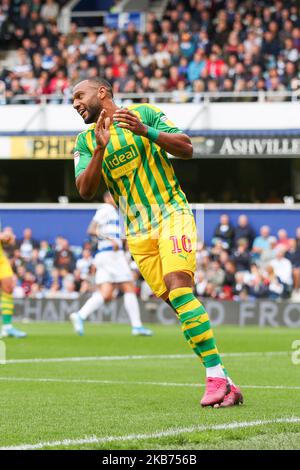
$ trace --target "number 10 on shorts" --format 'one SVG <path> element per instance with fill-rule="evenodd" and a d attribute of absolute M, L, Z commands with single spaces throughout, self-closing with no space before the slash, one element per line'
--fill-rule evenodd
<path fill-rule="evenodd" d="M 179 238 L 175 235 L 169 237 L 173 244 L 173 248 L 172 252 L 173 254 L 177 253 L 181 253 L 183 251 L 190 253 L 192 250 L 192 244 L 190 238 L 186 235 L 182 235 L 180 239 L 180 236 Z"/>

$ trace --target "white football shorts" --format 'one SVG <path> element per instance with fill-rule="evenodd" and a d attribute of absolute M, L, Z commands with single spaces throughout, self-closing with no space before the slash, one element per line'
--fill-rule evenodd
<path fill-rule="evenodd" d="M 96 268 L 95 282 L 97 286 L 107 282 L 112 283 L 121 283 L 126 282 L 133 281 L 133 276 L 125 256 L 123 249 L 118 251 L 104 251 L 96 254 L 93 262 Z"/>

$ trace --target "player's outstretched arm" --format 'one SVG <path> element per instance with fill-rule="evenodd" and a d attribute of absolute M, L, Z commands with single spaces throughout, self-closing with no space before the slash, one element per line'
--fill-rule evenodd
<path fill-rule="evenodd" d="M 106 147 L 110 138 L 109 125 L 110 127 L 110 119 L 106 115 L 106 111 L 102 109 L 95 128 L 95 136 L 97 144 L 90 162 L 86 169 L 76 179 L 76 186 L 82 198 L 88 200 L 92 199 L 95 195 L 99 186 L 101 178 L 102 162 Z"/>
<path fill-rule="evenodd" d="M 113 117 L 114 121 L 118 122 L 118 126 L 122 128 L 126 128 L 133 132 L 134 134 L 146 137 L 153 141 L 166 151 L 176 157 L 184 159 L 190 159 L 193 155 L 193 147 L 190 139 L 186 134 L 180 133 L 170 133 L 157 130 L 146 125 L 132 112 L 125 108 L 121 108 L 116 111 Z"/>

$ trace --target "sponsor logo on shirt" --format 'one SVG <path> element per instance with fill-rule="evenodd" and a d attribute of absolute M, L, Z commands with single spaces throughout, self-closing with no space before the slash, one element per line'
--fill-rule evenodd
<path fill-rule="evenodd" d="M 113 177 L 117 178 L 124 175 L 128 173 L 134 169 L 138 167 L 138 157 L 139 155 L 135 146 L 133 145 L 128 145 L 108 155 L 105 159 L 105 163 L 111 172 Z"/>

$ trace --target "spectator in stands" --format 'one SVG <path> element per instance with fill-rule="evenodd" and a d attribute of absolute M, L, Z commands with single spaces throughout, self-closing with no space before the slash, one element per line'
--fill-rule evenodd
<path fill-rule="evenodd" d="M 27 95 L 30 96 L 34 97 L 37 86 L 38 80 L 39 79 L 35 78 L 33 70 L 29 70 L 28 72 L 24 74 L 22 78 L 20 80 L 20 84 Z M 33 101 L 29 101 L 29 103 L 34 103 L 34 99 Z"/>
<path fill-rule="evenodd" d="M 23 38 L 27 36 L 29 31 L 28 28 L 28 20 L 30 9 L 29 4 L 25 3 L 21 3 L 20 5 L 19 14 L 15 16 L 13 20 L 15 28 L 15 34 L 17 38 L 21 41 Z"/>
<path fill-rule="evenodd" d="M 287 231 L 284 229 L 280 229 L 277 233 L 278 240 L 276 246 L 277 247 L 281 247 L 286 251 L 287 251 L 290 245 L 289 244 L 289 240 Z"/>
<path fill-rule="evenodd" d="M 171 102 L 176 103 L 185 103 L 189 101 L 189 96 L 188 91 L 186 85 L 184 81 L 179 81 L 175 90 L 172 91 L 172 95 Z M 165 91 L 166 89 L 164 86 L 161 90 L 161 91 Z"/>
<path fill-rule="evenodd" d="M 213 240 L 213 245 L 210 249 L 210 258 L 213 260 L 220 260 L 222 252 L 224 251 L 223 242 L 221 238 L 215 238 L 217 239 Z"/>
<path fill-rule="evenodd" d="M 27 256 L 27 260 L 24 256 L 24 265 L 27 272 L 30 272 L 34 274 L 36 267 L 39 263 L 40 262 L 39 257 L 39 252 L 38 248 L 34 248 L 31 252 L 30 256 Z"/>
<path fill-rule="evenodd" d="M 75 39 L 79 40 L 79 44 L 81 44 L 83 39 L 83 34 L 78 31 L 78 27 L 76 23 L 74 22 L 73 21 L 70 25 L 69 32 L 68 30 L 67 37 L 67 45 L 71 45 Z M 99 35 L 97 39 L 97 44 L 100 45 L 100 39 L 102 35 Z M 103 29 L 103 35 L 104 33 L 109 31 L 109 28 L 105 27 Z M 105 35 L 104 37 L 104 43 L 105 41 Z"/>
<path fill-rule="evenodd" d="M 64 277 L 63 282 L 62 289 L 60 294 L 63 298 L 70 299 L 75 299 L 79 297 L 79 293 L 77 292 L 73 275 L 69 275 Z"/>
<path fill-rule="evenodd" d="M 39 259 L 43 262 L 45 262 L 46 259 L 52 259 L 54 255 L 53 252 L 53 251 L 48 241 L 46 240 L 41 240 L 39 248 Z"/>
<path fill-rule="evenodd" d="M 198 103 L 203 102 L 204 99 L 205 83 L 203 80 L 199 79 L 200 80 L 195 80 L 193 83 L 193 90 L 192 90 L 194 94 L 192 100 L 190 100 L 194 103 Z"/>
<path fill-rule="evenodd" d="M 24 275 L 24 277 L 21 284 L 22 290 L 23 288 L 24 296 L 26 297 L 30 296 L 31 290 L 32 285 L 34 284 L 35 278 L 33 274 L 29 271 L 26 271 Z"/>
<path fill-rule="evenodd" d="M 248 296 L 249 291 L 249 287 L 246 285 L 245 280 L 245 276 L 243 272 L 239 271 L 235 273 L 235 282 L 234 284 L 232 294 L 233 292 L 233 300 L 239 301 L 240 300 L 246 300 Z"/>
<path fill-rule="evenodd" d="M 167 81 L 166 86 L 167 91 L 171 91 L 175 90 L 178 86 L 179 81 L 183 81 L 184 83 L 184 78 L 180 76 L 178 68 L 175 66 L 171 66 L 169 70 L 169 77 Z"/>
<path fill-rule="evenodd" d="M 34 249 L 38 248 L 39 244 L 37 240 L 35 240 L 32 236 L 32 232 L 31 228 L 28 227 L 24 229 L 23 234 L 23 239 L 19 240 L 18 239 L 17 246 L 19 247 L 22 258 L 26 261 L 30 260 Z"/>
<path fill-rule="evenodd" d="M 272 300 L 276 300 L 282 298 L 284 293 L 284 286 L 280 279 L 275 273 L 273 266 L 269 265 L 266 269 L 266 273 L 267 275 L 266 280 L 266 284 L 268 288 L 268 297 Z"/>
<path fill-rule="evenodd" d="M 210 78 L 216 79 L 219 78 L 223 74 L 224 70 L 224 60 L 218 57 L 219 56 L 215 53 L 211 53 L 206 63 L 206 69 Z"/>
<path fill-rule="evenodd" d="M 273 268 L 276 276 L 277 276 L 284 287 L 284 297 L 289 297 L 291 293 L 293 284 L 292 269 L 292 264 L 286 257 L 285 259 L 285 254 L 286 250 L 282 247 L 277 247 L 276 252 L 275 259 L 272 260 L 270 264 Z"/>
<path fill-rule="evenodd" d="M 58 15 L 59 11 L 59 5 L 53 0 L 46 0 L 42 7 L 41 6 L 40 14 L 41 18 L 45 21 L 53 22 L 57 20 Z"/>
<path fill-rule="evenodd" d="M 62 237 L 57 237 L 56 242 L 56 246 L 54 256 L 54 265 L 60 272 L 65 269 L 68 272 L 72 272 L 75 267 L 75 258 L 69 246 L 69 241 Z"/>
<path fill-rule="evenodd" d="M 227 251 L 223 249 L 220 253 L 219 258 L 219 260 L 223 269 L 224 269 L 225 265 L 229 259 L 229 255 L 228 251 Z"/>
<path fill-rule="evenodd" d="M 225 275 L 224 279 L 223 284 L 225 287 L 229 287 L 232 289 L 235 283 L 235 279 L 236 267 L 235 262 L 232 260 L 228 260 L 225 264 L 224 269 L 225 267 Z"/>
<path fill-rule="evenodd" d="M 235 263 L 237 272 L 238 271 L 249 271 L 250 267 L 250 257 L 251 259 L 250 253 L 248 249 L 248 243 L 247 239 L 240 238 L 236 249 L 233 253 L 233 259 Z"/>
<path fill-rule="evenodd" d="M 229 220 L 229 216 L 226 214 L 222 214 L 220 218 L 220 221 L 216 228 L 214 232 L 214 238 L 217 239 L 221 239 L 223 244 L 223 248 L 228 249 L 230 249 L 232 245 L 234 237 L 234 229 L 232 225 Z"/>
<path fill-rule="evenodd" d="M 196 271 L 195 276 L 195 291 L 198 296 L 203 296 L 206 290 L 207 284 L 208 282 L 206 277 L 204 271 L 198 270 L 200 271 Z"/>
<path fill-rule="evenodd" d="M 64 93 L 68 87 L 69 83 L 64 71 L 65 70 L 59 69 L 54 77 L 50 80 L 49 85 L 49 92 L 55 94 Z"/>
<path fill-rule="evenodd" d="M 190 59 L 193 55 L 196 49 L 196 44 L 192 36 L 189 32 L 185 32 L 181 34 L 181 37 L 179 42 L 181 54 L 188 59 Z"/>
<path fill-rule="evenodd" d="M 95 64 L 97 56 L 98 45 L 97 42 L 97 36 L 95 32 L 91 30 L 87 33 L 87 36 L 85 37 L 82 51 L 88 61 L 90 66 L 92 66 Z"/>
<path fill-rule="evenodd" d="M 154 92 L 159 92 L 163 89 L 166 90 L 167 79 L 166 78 L 163 74 L 163 72 L 161 69 L 157 68 L 158 69 L 155 69 L 153 77 L 150 78 L 149 82 L 149 86 L 152 90 Z"/>
<path fill-rule="evenodd" d="M 296 66 L 294 62 L 289 61 L 284 64 L 284 67 L 282 81 L 283 84 L 287 90 L 293 91 L 292 85 L 293 81 L 293 79 L 297 77 L 297 73 Z"/>
<path fill-rule="evenodd" d="M 93 263 L 93 258 L 90 250 L 85 248 L 82 252 L 82 257 L 77 260 L 76 264 L 76 268 L 79 272 L 80 275 L 80 279 L 86 279 L 88 276 Z"/>
<path fill-rule="evenodd" d="M 150 53 L 149 49 L 146 44 L 142 44 L 141 51 L 138 57 L 138 62 L 139 64 L 142 68 L 145 73 L 145 74 L 150 76 L 152 72 L 152 65 L 154 60 L 153 56 L 154 55 Z"/>
<path fill-rule="evenodd" d="M 212 299 L 216 299 L 218 298 L 218 294 L 216 288 L 216 287 L 213 283 L 209 282 L 207 282 L 205 290 L 202 295 L 204 297 L 208 297 Z"/>
<path fill-rule="evenodd" d="M 153 55 L 154 60 L 157 67 L 164 70 L 168 68 L 170 64 L 170 60 L 171 58 L 169 53 L 166 49 L 164 43 L 161 41 L 157 43 L 156 47 L 156 51 Z"/>
<path fill-rule="evenodd" d="M 60 290 L 62 286 L 62 277 L 59 270 L 60 269 L 54 268 L 51 269 L 50 276 L 50 289 L 53 289 L 53 291 Z"/>
<path fill-rule="evenodd" d="M 260 231 L 260 235 L 255 238 L 253 244 L 252 250 L 252 254 L 253 260 L 258 261 L 259 261 L 264 251 L 270 249 L 270 227 L 266 225 L 265 225 L 261 227 Z"/>
<path fill-rule="evenodd" d="M 253 241 L 255 237 L 255 233 L 253 228 L 252 227 L 249 223 L 248 218 L 246 215 L 242 214 L 238 217 L 238 222 L 236 228 L 235 226 L 234 239 L 234 246 L 238 247 L 237 246 L 240 239 L 246 239 L 248 243 L 248 248 L 252 248 Z"/>
<path fill-rule="evenodd" d="M 248 279 L 247 283 L 249 294 L 249 296 L 253 299 L 255 299 L 264 298 L 268 296 L 268 287 L 264 280 L 262 273 L 257 269 L 255 269 L 253 265 L 252 268 L 252 276 Z"/>
<path fill-rule="evenodd" d="M 17 78 L 13 78 L 10 82 L 6 90 L 6 98 L 7 104 L 24 104 L 25 102 L 24 100 L 20 99 L 18 99 L 18 96 L 26 94 L 25 93 L 25 91 L 21 85 L 19 80 Z"/>
<path fill-rule="evenodd" d="M 198 80 L 201 76 L 202 71 L 205 69 L 206 65 L 205 54 L 203 49 L 198 49 L 195 53 L 193 57 L 193 59 L 189 64 L 187 70 L 187 74 L 189 82 L 192 83 L 193 81 Z"/>
<path fill-rule="evenodd" d="M 51 280 L 49 275 L 45 268 L 44 264 L 40 263 L 38 263 L 35 268 L 34 274 L 35 278 L 35 283 L 42 289 L 49 289 L 51 286 Z"/>
<path fill-rule="evenodd" d="M 31 0 L 30 9 L 30 11 L 33 11 L 38 13 L 39 15 L 41 8 L 41 0 Z"/>
<path fill-rule="evenodd" d="M 39 299 L 43 298 L 45 295 L 45 293 L 42 287 L 38 283 L 34 282 L 31 286 L 30 292 L 29 295 L 30 298 Z"/>
<path fill-rule="evenodd" d="M 208 269 L 206 273 L 206 279 L 217 287 L 221 287 L 223 284 L 225 280 L 225 273 L 221 266 L 221 265 L 220 261 L 216 260 L 211 262 Z"/>
<path fill-rule="evenodd" d="M 263 268 L 270 264 L 271 261 L 275 258 L 275 254 L 277 245 L 277 238 L 274 236 L 270 236 L 269 239 L 269 246 L 262 251 L 259 261 L 259 265 Z"/>

